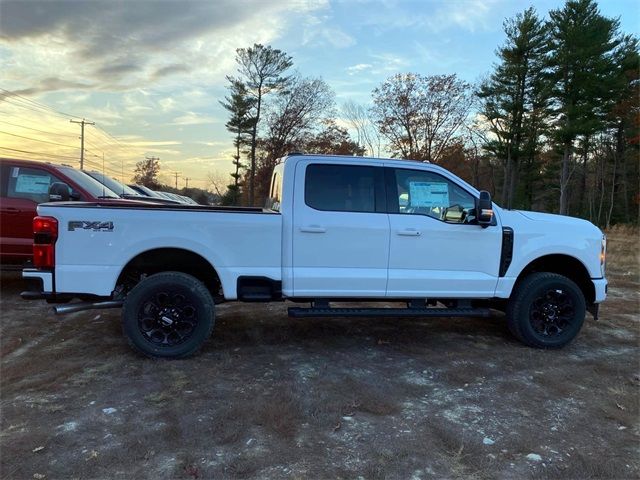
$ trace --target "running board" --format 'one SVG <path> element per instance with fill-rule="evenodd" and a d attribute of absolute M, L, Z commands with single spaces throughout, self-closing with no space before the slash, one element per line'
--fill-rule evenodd
<path fill-rule="evenodd" d="M 289 316 L 294 318 L 313 317 L 491 317 L 491 312 L 489 308 L 313 308 L 291 307 L 288 311 Z"/>

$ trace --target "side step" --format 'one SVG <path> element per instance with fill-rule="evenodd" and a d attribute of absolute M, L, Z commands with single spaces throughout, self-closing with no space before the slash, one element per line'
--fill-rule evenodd
<path fill-rule="evenodd" d="M 314 317 L 491 317 L 491 312 L 489 308 L 312 308 L 292 307 L 288 309 L 288 315 L 295 318 Z"/>

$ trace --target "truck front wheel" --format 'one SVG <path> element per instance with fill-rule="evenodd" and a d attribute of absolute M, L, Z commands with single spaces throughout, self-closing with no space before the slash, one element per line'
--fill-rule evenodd
<path fill-rule="evenodd" d="M 122 311 L 123 331 L 131 346 L 136 350 L 148 356 L 167 358 L 182 358 L 194 354 L 210 336 L 214 325 L 214 302 L 207 288 L 197 279 L 190 275 L 179 272 L 163 272 L 150 276 L 139 283 L 130 291 L 125 300 Z"/>
<path fill-rule="evenodd" d="M 578 334 L 584 322 L 586 311 L 585 297 L 579 287 L 571 280 L 561 275 L 544 272 L 537 272 L 529 275 L 520 281 L 515 287 L 507 307 L 507 316 L 508 326 L 513 335 L 528 346 L 539 348 L 560 348 L 571 342 Z"/>

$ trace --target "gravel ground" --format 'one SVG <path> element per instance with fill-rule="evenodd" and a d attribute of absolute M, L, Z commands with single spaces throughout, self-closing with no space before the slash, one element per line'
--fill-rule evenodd
<path fill-rule="evenodd" d="M 17 274 L 3 273 L 0 321 L 0 477 L 6 479 L 117 478 L 443 478 L 638 478 L 640 474 L 640 420 L 639 289 L 636 238 L 620 235 L 611 237 L 610 293 L 597 322 L 589 316 L 576 342 L 559 351 L 540 351 L 523 346 L 510 337 L 503 319 L 288 319 L 285 304 L 220 304 L 213 336 L 198 357 L 176 361 L 160 361 L 143 358 L 129 349 L 121 332 L 118 310 L 82 312 L 56 318 L 45 303 L 20 301 L 21 280 Z"/>

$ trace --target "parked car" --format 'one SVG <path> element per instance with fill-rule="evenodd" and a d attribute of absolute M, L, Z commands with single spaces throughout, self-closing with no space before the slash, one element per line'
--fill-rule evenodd
<path fill-rule="evenodd" d="M 83 172 L 109 188 L 116 193 L 122 198 L 133 200 L 159 203 L 166 204 L 172 204 L 177 202 L 170 201 L 160 198 L 147 196 L 140 193 L 129 186 L 120 182 L 117 180 L 107 175 L 97 171 L 90 171 L 84 170 Z"/>
<path fill-rule="evenodd" d="M 32 258 L 33 250 L 33 219 L 36 215 L 36 208 L 39 203 L 66 199 L 58 193 L 50 194 L 51 185 L 63 190 L 66 185 L 68 198 L 75 201 L 95 202 L 101 200 L 114 200 L 119 198 L 117 194 L 73 167 L 43 162 L 5 158 L 0 158 L 0 252 L 0 263 L 3 268 L 21 267 L 24 263 Z"/>
<path fill-rule="evenodd" d="M 493 309 L 506 312 L 506 324 L 517 339 L 534 348 L 560 348 L 574 339 L 582 327 L 587 309 L 597 318 L 598 306 L 606 297 L 605 259 L 606 239 L 597 227 L 585 220 L 565 216 L 502 209 L 491 201 L 491 196 L 437 165 L 397 160 L 294 154 L 275 166 L 267 208 L 170 207 L 146 204 L 122 210 L 107 204 L 99 207 L 74 203 L 39 205 L 34 248 L 45 252 L 38 268 L 23 270 L 24 277 L 38 283 L 36 296 L 58 302 L 78 297 L 85 302 L 56 307 L 59 313 L 93 308 L 122 307 L 123 327 L 131 345 L 148 356 L 183 357 L 194 353 L 213 332 L 214 302 L 230 301 L 267 302 L 288 299 L 312 304 L 308 307 L 291 307 L 288 314 L 295 317 L 378 316 L 406 317 L 489 316 Z M 331 301 L 405 301 L 408 308 L 331 308 Z"/>
<path fill-rule="evenodd" d="M 159 192 L 152 190 L 145 186 L 141 185 L 134 184 L 130 184 L 129 187 L 141 194 L 151 198 L 159 199 L 165 202 L 170 202 L 176 204 L 182 203 L 167 197 Z"/>

